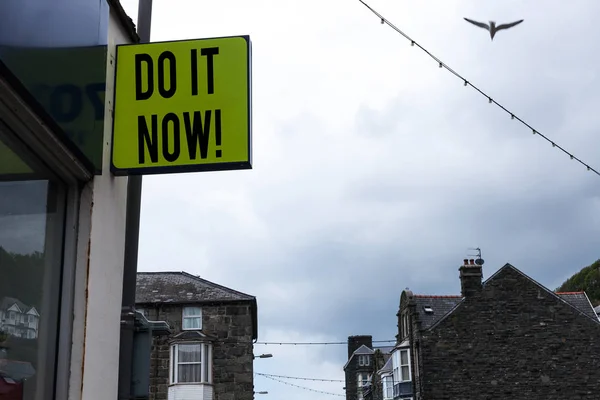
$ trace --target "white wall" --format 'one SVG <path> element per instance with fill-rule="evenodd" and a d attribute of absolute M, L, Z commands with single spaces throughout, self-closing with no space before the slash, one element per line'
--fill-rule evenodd
<path fill-rule="evenodd" d="M 127 195 L 127 177 L 113 177 L 110 172 L 110 166 L 114 78 L 116 44 L 130 43 L 130 41 L 116 16 L 111 10 L 108 38 L 107 74 L 106 91 L 106 107 L 104 131 L 103 174 L 94 178 L 85 188 L 82 196 L 79 228 L 73 340 L 69 386 L 69 400 L 85 400 L 116 399 L 118 392 L 119 364 L 120 320 L 122 295 L 126 205 Z"/>
<path fill-rule="evenodd" d="M 213 396 L 212 389 L 213 391 L 213 387 L 209 385 L 183 384 L 178 384 L 169 386 L 168 391 L 168 400 L 212 400 Z"/>

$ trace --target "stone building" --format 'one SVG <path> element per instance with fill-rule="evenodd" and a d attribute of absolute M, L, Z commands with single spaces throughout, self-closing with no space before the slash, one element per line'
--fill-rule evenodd
<path fill-rule="evenodd" d="M 482 263 L 464 259 L 464 265 L 460 267 L 461 296 L 431 296 L 417 295 L 408 290 L 402 291 L 399 308 L 397 345 L 392 357 L 393 367 L 394 399 L 435 400 L 481 400 L 506 398 L 531 400 L 598 399 L 600 391 L 600 322 L 585 292 L 556 293 L 546 288 L 508 263 L 483 283 Z"/>
<path fill-rule="evenodd" d="M 145 272 L 137 274 L 136 308 L 142 311 L 148 320 L 166 321 L 172 329 L 171 335 L 153 338 L 150 380 L 150 400 L 253 400 L 253 343 L 257 338 L 257 303 L 255 297 L 214 283 L 184 272 L 163 272 L 149 273 Z"/>
<path fill-rule="evenodd" d="M 382 400 L 382 393 L 380 381 L 376 372 L 383 367 L 390 357 L 390 353 L 393 349 L 393 346 L 374 347 L 371 335 L 357 335 L 348 337 L 348 361 L 343 367 L 345 374 L 345 384 L 346 400 Z"/>

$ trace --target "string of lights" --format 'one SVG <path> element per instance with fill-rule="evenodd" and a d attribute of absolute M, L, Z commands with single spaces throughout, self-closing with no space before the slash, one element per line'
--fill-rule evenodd
<path fill-rule="evenodd" d="M 255 372 L 255 374 L 266 377 L 271 377 L 287 379 L 303 380 L 308 381 L 313 381 L 332 382 L 345 382 L 344 380 L 338 379 L 326 379 L 316 378 L 294 377 L 288 376 L 269 374 Z"/>
<path fill-rule="evenodd" d="M 600 173 L 595 169 L 541 133 L 518 116 L 496 101 L 482 90 L 466 79 L 414 40 L 393 24 L 382 15 L 376 11 L 363 0 L 358 0 L 375 15 L 380 18 L 381 24 L 386 24 L 410 42 L 411 46 L 415 46 L 423 51 L 438 63 L 439 68 L 444 68 L 464 82 L 464 86 L 470 86 L 482 95 L 487 98 L 490 104 L 494 104 L 510 115 L 511 119 L 518 121 L 528 128 L 535 135 L 537 135 L 550 143 L 553 147 L 557 148 L 574 160 L 586 167 L 588 171 L 591 171 L 600 177 Z"/>
<path fill-rule="evenodd" d="M 269 379 L 282 383 L 286 385 L 291 386 L 305 390 L 306 390 L 318 393 L 323 394 L 334 396 L 345 397 L 345 395 L 334 393 L 318 390 L 297 385 L 274 378 L 270 376 L 260 375 L 262 376 L 268 379 Z"/>
<path fill-rule="evenodd" d="M 254 344 L 267 345 L 295 345 L 293 346 L 300 345 L 347 345 L 349 341 L 341 341 L 339 342 L 257 342 Z M 389 343 L 396 342 L 396 340 L 376 340 L 371 343 Z"/>
<path fill-rule="evenodd" d="M 256 342 L 225 338 L 223 339 L 218 339 L 216 338 L 211 340 L 214 343 L 227 344 L 238 344 L 269 345 L 276 345 L 280 346 L 285 345 L 293 346 L 316 345 L 347 345 L 348 341 L 317 342 L 294 342 L 274 341 L 270 341 Z M 371 343 L 395 343 L 396 341 L 394 338 L 389 340 L 375 340 Z"/>

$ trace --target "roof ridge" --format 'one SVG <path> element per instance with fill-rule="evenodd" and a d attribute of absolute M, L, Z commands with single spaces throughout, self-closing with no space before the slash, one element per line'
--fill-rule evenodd
<path fill-rule="evenodd" d="M 182 274 L 202 282 L 207 283 L 217 288 L 236 293 L 237 294 L 253 298 L 255 298 L 255 296 L 227 287 L 205 279 L 198 276 L 193 275 L 184 271 L 181 271 Z"/>
<path fill-rule="evenodd" d="M 420 298 L 461 298 L 464 296 L 458 295 L 413 295 L 413 297 Z"/>
<path fill-rule="evenodd" d="M 256 302 L 256 296 L 251 295 L 205 279 L 184 271 L 162 271 L 158 272 L 137 272 L 137 281 L 136 302 L 145 303 L 178 302 L 229 301 L 245 301 Z"/>
<path fill-rule="evenodd" d="M 581 315 L 596 323 L 600 324 L 600 320 L 595 319 L 579 308 L 566 300 L 557 293 L 542 284 L 511 264 L 507 263 L 500 268 L 482 284 L 484 285 L 493 280 L 498 275 L 503 271 L 507 269 L 511 269 L 525 278 L 549 294 L 562 302 L 566 304 Z"/>
<path fill-rule="evenodd" d="M 194 275 L 185 271 L 151 271 L 147 272 L 137 272 L 138 275 L 145 274 L 160 275 L 160 274 L 164 275 L 173 274 L 181 275 L 198 281 L 204 283 L 208 284 L 216 288 L 231 292 L 240 295 L 252 298 L 255 298 L 255 296 L 233 289 L 216 283 L 203 278 L 199 275 Z"/>

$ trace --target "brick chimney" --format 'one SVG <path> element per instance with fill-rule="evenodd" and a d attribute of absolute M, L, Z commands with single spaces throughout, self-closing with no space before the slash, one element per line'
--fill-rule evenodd
<path fill-rule="evenodd" d="M 476 293 L 481 290 L 482 286 L 482 279 L 483 275 L 482 270 L 482 265 L 476 264 L 474 259 L 464 259 L 464 263 L 459 269 L 460 273 L 461 287 L 461 293 L 463 297 L 468 297 Z"/>
<path fill-rule="evenodd" d="M 373 346 L 372 341 L 372 335 L 357 335 L 355 336 L 348 336 L 348 359 L 350 358 L 353 352 L 361 346 L 364 345 L 372 349 Z"/>

